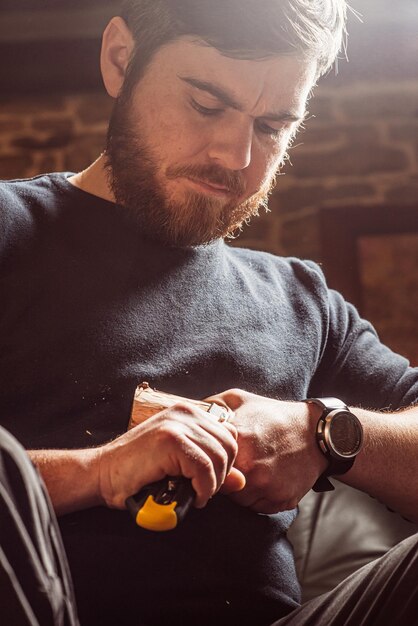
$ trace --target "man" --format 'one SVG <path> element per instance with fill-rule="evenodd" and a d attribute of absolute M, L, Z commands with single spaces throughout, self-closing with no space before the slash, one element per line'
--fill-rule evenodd
<path fill-rule="evenodd" d="M 82 624 L 268 624 L 285 614 L 295 623 L 309 619 L 298 612 L 299 591 L 286 531 L 295 517 L 297 502 L 313 486 L 326 489 L 328 472 L 378 498 L 411 519 L 418 519 L 417 469 L 417 409 L 392 412 L 417 401 L 418 372 L 379 343 L 373 330 L 340 295 L 329 291 L 316 265 L 228 247 L 224 242 L 265 202 L 288 146 L 305 114 L 307 100 L 318 77 L 330 67 L 341 45 L 346 9 L 344 0 L 229 0 L 130 0 L 105 29 L 100 66 L 106 88 L 115 101 L 105 153 L 84 172 L 56 174 L 3 184 L 0 197 L 5 232 L 2 248 L 2 330 L 1 373 L 10 383 L 1 390 L 2 423 L 20 439 L 42 474 L 57 514 L 70 564 Z M 192 479 L 197 506 L 174 533 L 156 534 L 138 529 L 125 511 L 125 500 L 143 486 L 167 475 L 182 475 Z M 211 397 L 235 410 L 233 424 L 220 424 L 186 403 L 163 412 L 125 434 L 135 387 L 142 379 L 165 391 L 193 398 Z M 334 396 L 351 405 L 385 410 L 384 414 L 354 408 L 365 432 L 362 450 L 360 424 L 337 402 L 336 411 L 352 421 L 339 435 L 343 448 L 354 433 L 348 460 L 331 461 L 318 444 L 317 420 L 328 411 L 321 403 L 304 400 Z M 318 623 L 361 623 L 353 605 L 370 619 L 370 596 L 377 598 L 380 580 L 365 594 L 365 577 L 361 577 L 326 602 L 335 622 L 331 622 L 324 603 L 310 608 Z M 389 563 L 394 588 L 411 599 L 411 581 L 399 578 L 406 558 L 416 567 L 415 542 L 381 566 L 386 580 Z M 387 614 L 396 608 L 384 594 L 378 607 Z"/>

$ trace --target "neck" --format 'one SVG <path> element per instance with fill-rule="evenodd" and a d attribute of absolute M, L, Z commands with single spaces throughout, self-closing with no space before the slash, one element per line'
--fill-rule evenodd
<path fill-rule="evenodd" d="M 80 189 L 86 192 L 108 201 L 115 202 L 114 195 L 111 189 L 108 178 L 108 170 L 105 165 L 105 156 L 103 153 L 97 160 L 84 170 L 76 174 L 68 179 L 71 184 Z"/>

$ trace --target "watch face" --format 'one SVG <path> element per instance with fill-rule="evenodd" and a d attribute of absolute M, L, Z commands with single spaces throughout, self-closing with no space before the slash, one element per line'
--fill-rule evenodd
<path fill-rule="evenodd" d="M 337 457 L 343 456 L 349 458 L 357 454 L 361 446 L 362 440 L 362 428 L 357 418 L 351 413 L 347 411 L 336 411 L 326 416 L 331 418 L 328 424 L 328 443 L 330 447 L 330 453 L 335 452 Z"/>

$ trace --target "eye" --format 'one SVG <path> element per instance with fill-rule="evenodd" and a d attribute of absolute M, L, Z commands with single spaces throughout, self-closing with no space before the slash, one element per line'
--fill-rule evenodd
<path fill-rule="evenodd" d="M 191 98 L 191 104 L 194 109 L 199 113 L 204 116 L 215 116 L 223 112 L 223 109 L 214 107 L 214 108 L 205 107 L 198 103 L 195 99 Z"/>
<path fill-rule="evenodd" d="M 279 127 L 280 128 L 275 128 L 266 123 L 265 121 L 261 120 L 256 120 L 256 126 L 257 130 L 263 134 L 268 135 L 272 137 L 278 137 L 283 130 L 284 130 L 283 126 Z"/>

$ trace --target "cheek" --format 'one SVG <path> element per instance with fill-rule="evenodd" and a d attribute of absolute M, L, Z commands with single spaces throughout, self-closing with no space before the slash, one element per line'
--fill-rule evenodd
<path fill-rule="evenodd" d="M 285 154 L 287 142 L 285 146 L 275 145 L 272 149 L 267 149 L 266 147 L 253 149 L 252 159 L 248 174 L 248 182 L 251 189 L 259 189 L 265 182 L 270 180 L 276 173 Z"/>
<path fill-rule="evenodd" d="M 267 163 L 266 166 L 269 173 L 274 175 L 280 168 L 284 163 L 285 158 L 290 145 L 291 145 L 293 135 L 291 130 L 286 130 L 277 138 L 274 145 L 271 150 L 268 154 L 266 158 Z"/>
<path fill-rule="evenodd" d="M 201 133 L 197 133 L 185 119 L 174 115 L 159 125 L 158 130 L 153 132 L 150 138 L 150 145 L 154 147 L 154 151 L 160 155 L 162 161 L 168 165 L 175 163 L 182 164 L 190 163 L 202 150 L 203 138 Z"/>
<path fill-rule="evenodd" d="M 143 138 L 155 157 L 162 162 L 169 162 L 183 153 L 186 155 L 193 150 L 193 134 L 184 112 L 172 104 L 174 100 L 168 93 L 165 97 L 154 98 L 156 103 L 153 107 L 143 101 L 139 95 L 134 104 L 133 118 L 136 122 L 135 127 L 139 137 Z"/>

